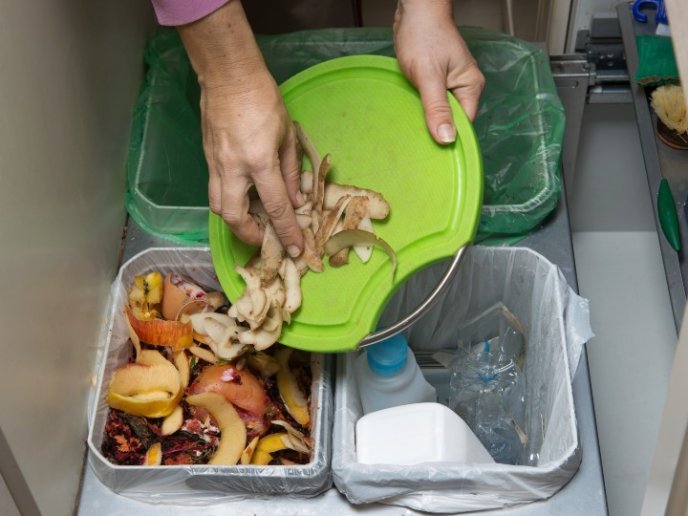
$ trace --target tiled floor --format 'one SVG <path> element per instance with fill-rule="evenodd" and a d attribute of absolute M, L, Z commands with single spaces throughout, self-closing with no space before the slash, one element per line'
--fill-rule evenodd
<path fill-rule="evenodd" d="M 590 299 L 592 324 L 596 337 L 587 345 L 599 440 L 610 516 L 632 516 L 639 513 L 654 449 L 676 340 L 676 336 L 644 168 L 632 107 L 628 105 L 589 105 L 586 109 L 575 184 L 570 206 L 576 264 L 581 294 Z"/>

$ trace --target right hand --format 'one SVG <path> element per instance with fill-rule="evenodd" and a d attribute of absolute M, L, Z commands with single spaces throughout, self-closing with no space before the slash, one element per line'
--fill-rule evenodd
<path fill-rule="evenodd" d="M 202 89 L 201 104 L 204 149 L 209 169 L 209 204 L 212 211 L 221 215 L 237 236 L 246 242 L 258 245 L 262 240 L 262 232 L 248 212 L 249 203 L 248 194 L 250 187 L 255 187 L 281 241 L 291 256 L 298 256 L 303 245 L 303 236 L 295 218 L 294 208 L 304 204 L 299 189 L 300 166 L 296 150 L 295 131 L 276 85 L 271 76 L 266 72 L 252 76 L 244 76 L 245 87 L 238 90 L 224 86 Z"/>
<path fill-rule="evenodd" d="M 295 131 L 277 86 L 266 67 L 238 1 L 234 0 L 205 18 L 178 29 L 201 84 L 201 112 L 204 149 L 209 171 L 209 206 L 212 211 L 222 216 L 237 236 L 248 243 L 259 245 L 262 240 L 262 231 L 249 214 L 249 191 L 254 185 L 282 243 L 290 256 L 298 256 L 303 248 L 303 235 L 297 223 L 294 208 L 304 203 L 299 190 L 300 165 L 296 149 Z"/>

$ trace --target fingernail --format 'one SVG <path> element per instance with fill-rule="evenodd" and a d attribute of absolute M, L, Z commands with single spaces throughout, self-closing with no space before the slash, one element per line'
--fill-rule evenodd
<path fill-rule="evenodd" d="M 441 124 L 438 129 L 438 133 L 441 143 L 451 143 L 455 141 L 455 132 L 453 127 L 449 124 Z"/>
<path fill-rule="evenodd" d="M 298 206 L 299 207 L 303 205 L 305 201 L 303 196 L 301 192 L 299 191 L 297 191 L 296 195 L 296 199 Z"/>
<path fill-rule="evenodd" d="M 289 245 L 287 249 L 288 254 L 293 258 L 294 258 L 300 255 L 301 253 L 300 249 L 295 245 Z"/>

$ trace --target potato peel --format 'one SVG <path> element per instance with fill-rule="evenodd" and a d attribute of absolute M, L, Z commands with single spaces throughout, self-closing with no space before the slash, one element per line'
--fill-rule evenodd
<path fill-rule="evenodd" d="M 393 249 L 385 240 L 370 232 L 358 229 L 345 230 L 334 235 L 325 243 L 325 253 L 330 256 L 336 254 L 341 250 L 352 246 L 363 245 L 373 245 L 382 249 L 389 257 L 392 263 L 392 275 L 394 276 L 397 266 L 397 258 Z"/>
<path fill-rule="evenodd" d="M 372 255 L 372 245 L 354 245 L 353 247 L 354 251 L 363 263 L 367 263 L 370 259 Z M 365 217 L 358 225 L 357 229 L 373 233 L 373 227 L 371 219 L 369 217 Z"/>
<path fill-rule="evenodd" d="M 314 172 L 319 170 L 321 162 L 320 155 L 310 138 L 298 122 L 294 122 L 294 125 L 296 132 L 297 139 L 303 150 L 311 163 Z"/>

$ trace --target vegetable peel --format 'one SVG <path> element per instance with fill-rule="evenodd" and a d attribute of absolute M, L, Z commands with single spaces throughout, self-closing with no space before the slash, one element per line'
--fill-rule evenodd
<path fill-rule="evenodd" d="M 352 229 L 343 231 L 332 236 L 325 244 L 325 253 L 331 256 L 335 254 L 342 249 L 357 245 L 373 245 L 380 248 L 389 256 L 392 266 L 392 276 L 394 276 L 397 266 L 397 258 L 395 252 L 387 242 L 373 233 L 358 229 Z"/>

